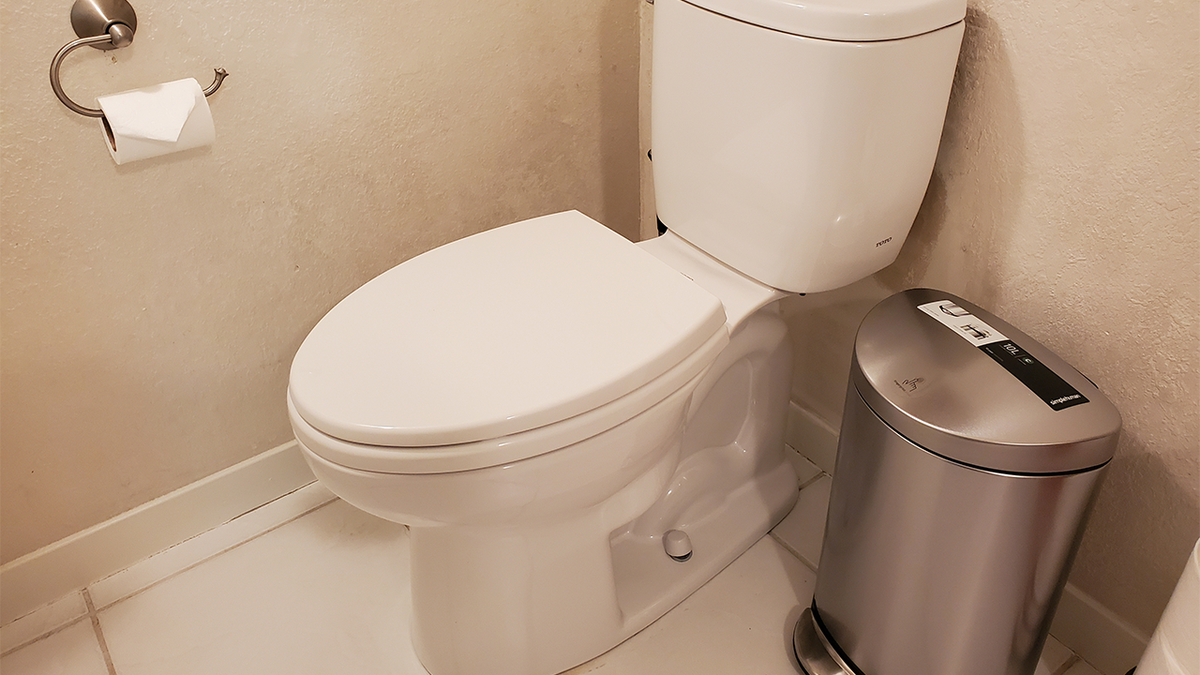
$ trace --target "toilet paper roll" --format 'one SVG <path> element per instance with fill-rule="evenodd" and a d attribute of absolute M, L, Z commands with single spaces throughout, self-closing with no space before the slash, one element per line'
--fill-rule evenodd
<path fill-rule="evenodd" d="M 199 84 L 195 79 L 190 78 L 144 88 L 98 97 L 99 108 L 105 114 L 100 119 L 106 145 L 115 162 L 119 165 L 142 159 L 160 156 L 212 144 L 215 139 L 215 130 L 207 101 Z"/>

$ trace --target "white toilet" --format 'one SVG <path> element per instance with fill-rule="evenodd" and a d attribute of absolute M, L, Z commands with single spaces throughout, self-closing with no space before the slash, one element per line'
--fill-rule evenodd
<path fill-rule="evenodd" d="M 787 514 L 798 490 L 782 441 L 791 374 L 790 342 L 776 304 L 784 296 L 836 288 L 871 274 L 894 260 L 921 202 L 936 153 L 963 28 L 965 0 L 819 0 L 801 5 L 783 0 L 656 0 L 652 126 L 656 202 L 666 235 L 635 245 L 576 211 L 543 216 L 467 237 L 404 262 L 350 294 L 321 320 L 299 348 L 292 367 L 287 404 L 296 436 L 317 477 L 341 498 L 373 514 L 410 526 L 414 647 L 431 675 L 552 675 L 603 653 L 665 613 L 729 564 Z"/>

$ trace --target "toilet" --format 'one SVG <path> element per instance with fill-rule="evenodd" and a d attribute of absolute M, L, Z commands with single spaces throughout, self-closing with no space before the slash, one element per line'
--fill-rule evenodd
<path fill-rule="evenodd" d="M 290 419 L 304 456 L 319 480 L 344 501 L 410 528 L 413 648 L 431 675 L 553 675 L 599 655 L 645 627 L 699 588 L 773 527 L 794 506 L 798 482 L 782 446 L 791 376 L 791 342 L 778 308 L 783 297 L 834 289 L 870 275 L 894 261 L 922 200 L 935 158 L 963 30 L 964 0 L 820 0 L 802 5 L 781 0 L 656 0 L 654 24 L 652 136 L 656 204 L 665 234 L 636 245 L 575 210 L 537 217 L 460 239 L 403 262 L 348 295 L 312 329 L 293 360 L 287 400 Z"/>

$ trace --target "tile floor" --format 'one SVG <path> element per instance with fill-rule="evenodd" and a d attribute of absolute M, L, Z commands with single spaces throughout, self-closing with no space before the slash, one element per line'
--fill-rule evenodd
<path fill-rule="evenodd" d="M 409 644 L 408 541 L 405 528 L 359 512 L 314 483 L 207 533 L 180 544 L 0 628 L 0 671 L 5 675 L 289 675 L 425 675 Z M 794 675 L 798 672 L 789 645 L 793 625 L 811 597 L 831 479 L 803 460 L 797 465 L 804 487 L 797 507 L 775 530 L 666 616 L 611 651 L 572 670 L 568 674 L 652 675 L 738 673 Z M 1099 675 L 1052 638 L 1045 650 L 1036 675 Z"/>

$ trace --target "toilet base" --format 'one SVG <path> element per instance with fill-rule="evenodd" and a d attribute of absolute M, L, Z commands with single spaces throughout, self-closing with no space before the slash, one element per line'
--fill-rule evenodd
<path fill-rule="evenodd" d="M 468 537 L 435 529 L 412 528 L 414 578 L 421 577 L 423 588 L 414 588 L 414 609 L 433 601 L 467 606 L 474 596 L 481 611 L 457 616 L 455 626 L 429 624 L 431 618 L 445 613 L 425 611 L 414 616 L 414 646 L 423 665 L 434 675 L 553 675 L 605 653 L 661 617 L 723 570 L 764 535 L 792 509 L 798 493 L 794 471 L 781 454 L 776 467 L 748 480 L 716 509 L 680 524 L 690 539 L 694 553 L 683 563 L 665 553 L 662 536 L 640 536 L 626 529 L 605 540 L 574 538 L 570 530 L 593 530 L 596 525 L 580 521 L 536 531 L 524 528 L 519 538 L 502 531 L 477 531 Z M 448 550 L 458 550 L 462 559 L 480 562 L 466 581 L 461 568 L 449 575 L 434 562 L 423 564 L 431 545 L 442 559 Z M 527 579 L 495 576 L 518 568 L 516 557 L 532 552 L 538 561 Z M 445 634 L 472 635 L 480 639 L 473 644 L 446 643 Z M 491 551 L 491 557 L 476 555 L 481 546 Z M 554 573 L 562 569 L 571 569 L 570 578 Z M 497 593 L 508 598 L 509 603 L 498 603 Z M 570 542 L 567 551 L 553 543 Z M 483 602 L 481 592 L 493 597 Z"/>
<path fill-rule="evenodd" d="M 794 471 L 786 461 L 782 461 L 775 469 L 750 480 L 729 496 L 722 507 L 681 526 L 691 540 L 693 555 L 685 562 L 678 562 L 665 553 L 661 536 L 640 536 L 628 531 L 614 536 L 611 546 L 618 601 L 624 615 L 623 634 L 613 644 L 617 644 L 656 620 L 714 577 L 762 537 L 793 508 L 798 492 Z"/>
<path fill-rule="evenodd" d="M 625 632 L 613 645 L 657 619 L 721 571 L 769 531 L 793 508 L 799 492 L 795 471 L 785 457 L 783 442 L 791 367 L 791 352 L 785 325 L 775 311 L 768 309 L 753 314 L 735 334 L 694 397 L 695 410 L 683 439 L 682 457 L 666 490 L 656 502 L 610 537 L 617 601 L 623 613 Z M 679 530 L 690 539 L 692 554 L 686 562 L 679 562 L 664 552 L 664 533 Z"/>
<path fill-rule="evenodd" d="M 594 436 L 527 459 L 465 471 L 434 473 L 385 473 L 342 466 L 324 458 L 300 439 L 306 458 L 317 477 L 344 500 L 378 516 L 409 525 L 412 592 L 412 643 L 417 656 L 431 675 L 554 675 L 601 655 L 651 623 L 693 593 L 754 544 L 791 510 L 799 493 L 796 475 L 785 455 L 783 441 L 791 360 L 785 325 L 774 308 L 764 308 L 745 320 L 708 370 L 640 414 Z M 663 543 L 667 532 L 672 532 L 670 553 Z"/>

